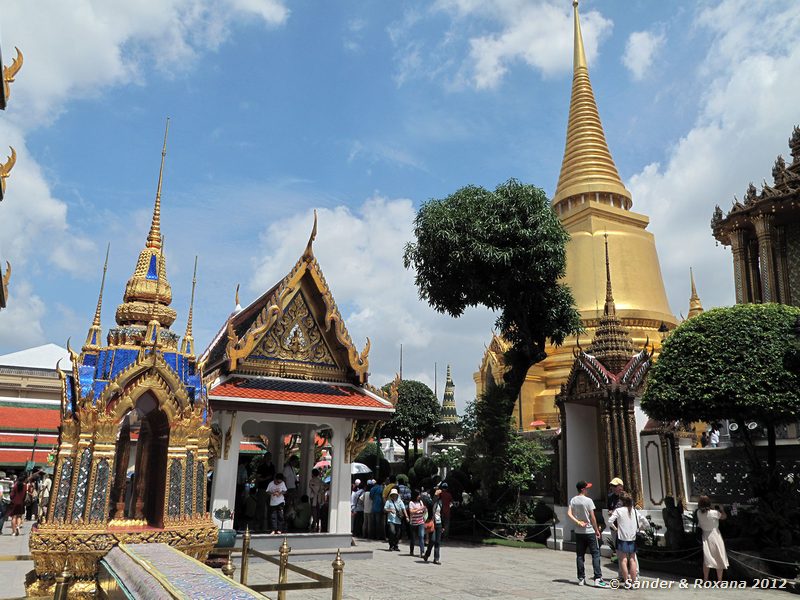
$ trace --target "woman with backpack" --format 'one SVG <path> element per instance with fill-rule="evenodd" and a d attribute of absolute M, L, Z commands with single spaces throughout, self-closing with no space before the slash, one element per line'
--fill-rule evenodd
<path fill-rule="evenodd" d="M 614 509 L 609 518 L 609 527 L 616 532 L 617 538 L 616 550 L 617 550 L 620 580 L 624 582 L 625 588 L 631 588 L 637 579 L 636 536 L 640 528 L 647 526 L 647 520 L 639 514 L 633 505 L 633 498 L 628 493 L 622 493 L 621 498 L 622 506 Z"/>

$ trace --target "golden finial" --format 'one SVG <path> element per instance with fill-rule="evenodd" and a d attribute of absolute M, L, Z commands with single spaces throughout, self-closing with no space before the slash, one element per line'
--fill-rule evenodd
<path fill-rule="evenodd" d="M 313 259 L 313 242 L 315 241 L 317 233 L 317 213 L 316 208 L 313 212 L 314 218 L 312 230 L 305 250 L 302 257 L 304 260 L 309 261 Z"/>
<path fill-rule="evenodd" d="M 615 315 L 615 306 L 613 297 L 611 279 L 608 246 L 608 234 L 604 233 L 605 253 L 606 281 L 606 298 L 604 310 L 604 314 L 609 315 Z"/>
<path fill-rule="evenodd" d="M 694 281 L 692 268 L 690 266 L 690 274 L 691 294 L 689 302 L 689 307 L 688 318 L 690 319 L 704 312 L 701 302 L 696 290 L 695 281 Z"/>
<path fill-rule="evenodd" d="M 16 162 L 16 150 L 12 147 L 10 147 L 11 153 L 4 164 L 0 164 L 0 200 L 5 193 L 6 185 L 6 180 L 9 176 Z"/>
<path fill-rule="evenodd" d="M 582 198 L 586 200 L 601 200 L 609 204 L 611 196 L 614 203 L 628 210 L 632 205 L 630 192 L 626 189 L 620 178 L 606 141 L 590 81 L 581 29 L 577 2 L 573 1 L 574 19 L 574 50 L 573 81 L 564 156 L 553 204 L 557 205 L 572 198 Z"/>
<path fill-rule="evenodd" d="M 195 259 L 190 304 L 188 315 L 186 331 L 182 343 L 181 352 L 187 355 L 194 356 L 194 344 L 192 328 L 193 314 L 193 304 L 195 292 L 197 263 L 198 258 L 196 255 Z"/>
<path fill-rule="evenodd" d="M 2 277 L 2 284 L 4 288 L 7 288 L 8 284 L 10 280 L 11 272 L 11 265 L 9 261 L 6 261 L 7 268 L 6 272 Z"/>
<path fill-rule="evenodd" d="M 3 68 L 3 81 L 5 100 L 7 101 L 10 96 L 10 83 L 13 83 L 24 62 L 24 58 L 22 53 L 17 46 L 15 47 L 16 57 L 9 66 Z"/>
<path fill-rule="evenodd" d="M 237 283 L 237 285 L 235 291 L 235 311 L 239 312 L 242 308 L 240 303 L 239 294 L 240 284 Z"/>
<path fill-rule="evenodd" d="M 81 351 L 85 352 L 89 349 L 94 349 L 99 347 L 102 333 L 101 322 L 101 316 L 104 285 L 106 276 L 110 249 L 110 242 L 108 242 L 104 264 L 100 290 L 97 303 L 96 310 L 92 324 L 89 329 L 86 341 Z"/>
<path fill-rule="evenodd" d="M 163 173 L 165 161 L 169 124 L 170 120 L 168 116 L 166 123 L 164 139 L 161 158 L 161 162 L 158 180 L 156 196 L 151 226 L 147 239 L 146 247 L 160 248 L 162 240 L 161 236 L 160 225 L 161 193 L 162 189 Z"/>

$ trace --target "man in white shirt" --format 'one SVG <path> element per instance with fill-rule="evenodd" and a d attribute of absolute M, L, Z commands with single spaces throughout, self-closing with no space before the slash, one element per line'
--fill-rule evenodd
<path fill-rule="evenodd" d="M 578 494 L 570 500 L 567 516 L 576 524 L 575 530 L 576 548 L 576 558 L 578 585 L 585 585 L 585 572 L 584 559 L 587 548 L 592 556 L 593 573 L 595 587 L 610 587 L 603 579 L 600 559 L 599 540 L 601 533 L 596 521 L 595 510 L 595 505 L 592 499 L 588 497 L 588 491 L 592 486 L 591 482 L 579 481 L 576 485 Z"/>
<path fill-rule="evenodd" d="M 713 423 L 709 432 L 709 446 L 713 448 L 717 448 L 719 444 L 720 438 L 719 425 Z"/>
<path fill-rule="evenodd" d="M 270 499 L 270 519 L 272 530 L 272 534 L 279 534 L 285 529 L 284 522 L 284 518 L 285 496 L 287 488 L 283 480 L 284 478 L 282 473 L 276 473 L 273 480 L 267 487 L 267 493 Z"/>

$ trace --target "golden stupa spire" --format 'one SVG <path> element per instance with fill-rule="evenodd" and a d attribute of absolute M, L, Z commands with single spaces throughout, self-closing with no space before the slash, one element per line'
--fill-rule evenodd
<path fill-rule="evenodd" d="M 167 118 L 156 196 L 150 228 L 144 249 L 140 253 L 134 273 L 127 283 L 122 304 L 117 309 L 116 318 L 118 325 L 133 325 L 146 326 L 154 320 L 164 327 L 169 328 L 177 316 L 175 310 L 169 307 L 172 300 L 171 287 L 167 279 L 165 259 L 163 251 L 163 236 L 160 229 L 161 195 L 169 122 Z"/>
<path fill-rule="evenodd" d="M 616 309 L 614 301 L 611 281 L 609 257 L 608 246 L 608 233 L 604 234 L 605 254 L 606 282 L 606 296 L 604 310 L 604 315 L 609 316 L 616 316 Z"/>
<path fill-rule="evenodd" d="M 169 118 L 167 118 L 163 145 L 161 157 L 161 162 L 158 179 L 157 190 L 150 230 L 147 239 L 146 246 L 153 248 L 161 248 L 161 242 L 160 219 L 161 199 L 163 176 L 169 126 Z"/>
<path fill-rule="evenodd" d="M 193 316 L 193 305 L 196 283 L 197 259 L 197 255 L 195 258 L 190 305 L 188 313 L 186 332 L 183 338 L 181 346 L 181 352 L 190 356 L 194 356 L 195 352 L 192 328 Z"/>
<path fill-rule="evenodd" d="M 85 352 L 88 350 L 94 350 L 99 348 L 102 334 L 101 321 L 102 301 L 110 248 L 110 242 L 108 242 L 104 264 L 100 290 L 97 303 L 96 310 L 92 324 L 89 329 L 86 341 L 81 351 Z"/>
<path fill-rule="evenodd" d="M 574 16 L 574 49 L 573 82 L 565 149 L 561 170 L 553 202 L 554 206 L 574 198 L 577 202 L 595 200 L 627 209 L 632 207 L 631 195 L 622 182 L 608 147 L 590 81 L 580 25 L 577 0 L 573 0 Z"/>
<path fill-rule="evenodd" d="M 704 312 L 701 302 L 696 290 L 695 281 L 694 281 L 692 268 L 690 266 L 691 297 L 690 295 L 688 318 L 690 319 Z"/>

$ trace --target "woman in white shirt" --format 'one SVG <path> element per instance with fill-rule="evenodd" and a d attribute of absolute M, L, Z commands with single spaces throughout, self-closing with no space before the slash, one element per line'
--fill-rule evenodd
<path fill-rule="evenodd" d="M 703 567 L 704 581 L 708 581 L 710 568 L 715 568 L 718 581 L 722 581 L 724 572 L 729 566 L 725 545 L 719 530 L 719 521 L 727 519 L 727 515 L 723 509 L 716 510 L 711 508 L 711 502 L 709 496 L 701 496 L 698 500 L 698 509 L 697 514 L 698 524 L 702 531 L 702 543 L 704 560 Z"/>
<path fill-rule="evenodd" d="M 622 506 L 614 510 L 609 518 L 609 525 L 617 534 L 617 550 L 620 579 L 625 582 L 624 586 L 628 589 L 637 578 L 636 537 L 639 529 L 647 525 L 647 520 L 634 508 L 632 496 L 624 493 L 621 497 Z"/>

